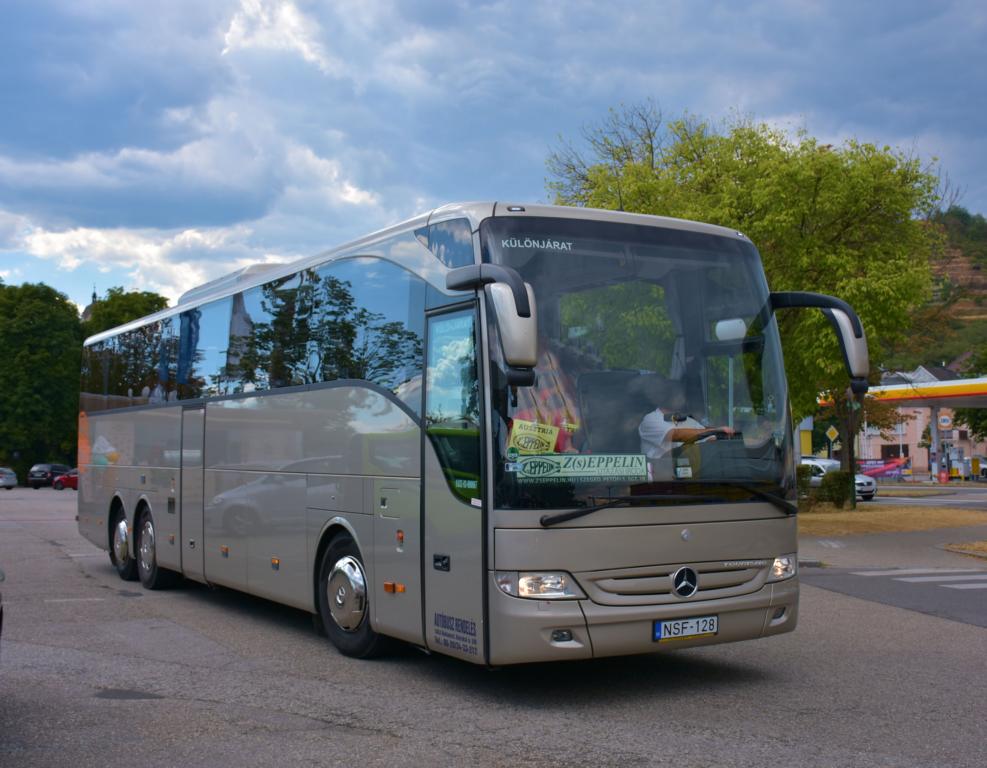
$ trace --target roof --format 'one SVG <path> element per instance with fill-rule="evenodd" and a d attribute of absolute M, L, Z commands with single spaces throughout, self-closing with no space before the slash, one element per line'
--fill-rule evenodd
<path fill-rule="evenodd" d="M 227 296 L 338 258 L 360 255 L 362 251 L 402 233 L 443 221 L 459 218 L 468 218 L 474 233 L 483 220 L 495 216 L 526 216 L 564 218 L 621 223 L 698 232 L 721 237 L 748 240 L 742 233 L 721 226 L 667 217 L 591 208 L 491 201 L 447 204 L 326 251 L 286 263 L 250 265 L 191 289 L 181 296 L 177 305 L 97 334 L 85 340 L 84 344 L 88 345 L 128 330 L 175 315 L 193 306 Z M 448 271 L 447 267 L 435 260 L 434 270 Z"/>

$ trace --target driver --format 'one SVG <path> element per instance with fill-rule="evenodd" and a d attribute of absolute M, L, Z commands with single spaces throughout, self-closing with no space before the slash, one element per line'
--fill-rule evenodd
<path fill-rule="evenodd" d="M 643 418 L 638 429 L 641 442 L 641 452 L 652 459 L 661 459 L 684 442 L 698 440 L 716 435 L 734 435 L 734 430 L 729 427 L 708 427 L 684 411 L 685 399 L 681 381 L 667 379 L 663 381 L 656 398 L 664 403 L 664 407 L 659 407 L 647 413 Z"/>
<path fill-rule="evenodd" d="M 698 440 L 718 434 L 733 435 L 734 429 L 727 427 L 708 427 L 687 414 L 673 412 L 665 413 L 661 408 L 657 408 L 643 417 L 639 429 L 641 443 L 641 451 L 650 458 L 661 458 L 684 442 Z"/>

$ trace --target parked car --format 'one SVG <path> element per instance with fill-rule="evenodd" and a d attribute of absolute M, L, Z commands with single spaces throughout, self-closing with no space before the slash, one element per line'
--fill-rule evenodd
<path fill-rule="evenodd" d="M 58 464 L 43 463 L 32 466 L 27 477 L 27 483 L 31 488 L 36 489 L 45 486 L 51 486 L 55 478 L 69 472 L 71 468 L 66 465 Z"/>
<path fill-rule="evenodd" d="M 78 469 L 74 468 L 67 472 L 67 473 L 56 476 L 53 481 L 53 488 L 56 490 L 61 490 L 65 488 L 71 488 L 78 491 Z"/>
<path fill-rule="evenodd" d="M 826 472 L 840 469 L 841 465 L 839 461 L 828 459 L 820 459 L 813 457 L 802 457 L 801 464 L 812 467 L 812 474 L 810 480 L 810 487 L 819 487 Z M 856 495 L 863 500 L 872 500 L 877 494 L 877 482 L 871 477 L 857 472 L 855 479 Z"/>
<path fill-rule="evenodd" d="M 16 487 L 18 482 L 16 474 L 12 469 L 5 467 L 0 467 L 0 487 L 9 490 Z"/>

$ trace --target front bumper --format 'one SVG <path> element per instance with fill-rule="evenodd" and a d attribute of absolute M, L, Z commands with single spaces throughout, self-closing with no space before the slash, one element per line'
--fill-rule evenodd
<path fill-rule="evenodd" d="M 588 600 L 541 601 L 507 596 L 498 588 L 491 572 L 488 578 L 490 614 L 490 663 L 495 665 L 528 662 L 594 658 L 622 655 L 650 653 L 671 648 L 683 648 L 737 641 L 784 633 L 796 629 L 798 614 L 798 578 L 767 584 L 754 593 L 721 599 L 687 600 L 671 605 L 629 606 L 604 606 Z M 654 621 L 716 614 L 719 618 L 719 630 L 716 636 L 679 640 L 672 643 L 658 644 L 651 639 Z M 554 630 L 571 630 L 572 639 L 564 642 L 552 641 Z"/>

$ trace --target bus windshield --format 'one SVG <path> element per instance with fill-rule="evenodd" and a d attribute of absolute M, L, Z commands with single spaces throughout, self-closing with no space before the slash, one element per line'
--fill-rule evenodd
<path fill-rule="evenodd" d="M 619 497 L 624 504 L 697 503 L 794 498 L 791 427 L 777 324 L 767 309 L 768 289 L 758 253 L 747 239 L 684 229 L 554 218 L 500 217 L 485 220 L 480 228 L 484 260 L 513 268 L 532 286 L 536 300 L 539 337 L 535 386 L 509 387 L 493 315 L 490 311 L 495 506 L 538 509 L 591 507 Z"/>

